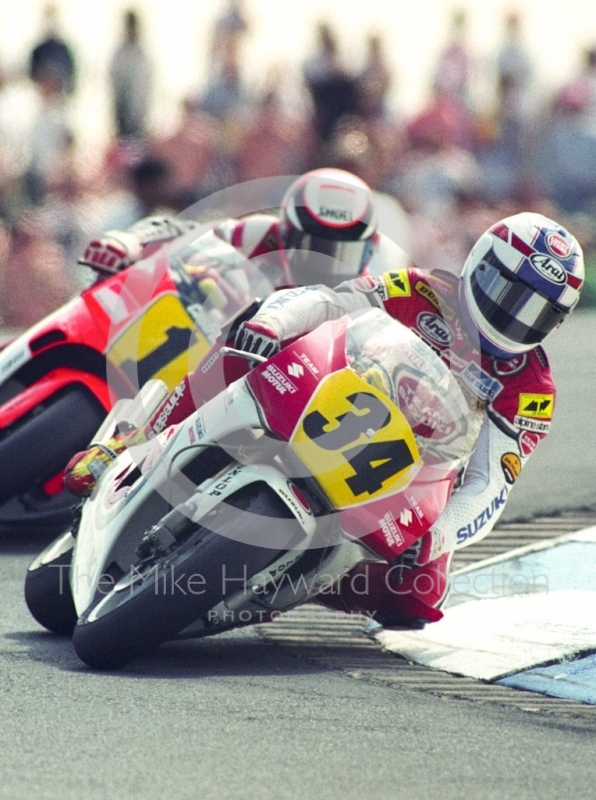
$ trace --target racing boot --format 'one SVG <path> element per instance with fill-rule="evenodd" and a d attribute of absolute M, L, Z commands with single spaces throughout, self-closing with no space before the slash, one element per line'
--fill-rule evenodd
<path fill-rule="evenodd" d="M 101 476 L 120 453 L 129 447 L 145 443 L 149 438 L 146 426 L 117 435 L 105 443 L 94 443 L 86 450 L 75 454 L 66 466 L 64 480 L 66 489 L 76 496 L 81 497 L 90 496 Z"/>
<path fill-rule="evenodd" d="M 334 594 L 319 595 L 317 600 L 324 605 L 347 612 L 361 613 L 387 628 L 421 629 L 428 623 L 440 620 L 443 616 L 440 607 L 447 596 L 449 563 L 452 553 L 445 553 L 438 558 L 424 565 L 408 563 L 407 550 L 394 564 L 377 562 L 359 565 L 342 578 L 339 588 Z"/>

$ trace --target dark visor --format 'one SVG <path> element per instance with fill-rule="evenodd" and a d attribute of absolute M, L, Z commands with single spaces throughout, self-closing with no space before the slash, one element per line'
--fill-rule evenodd
<path fill-rule="evenodd" d="M 491 249 L 473 272 L 471 278 L 471 287 L 474 298 L 483 316 L 495 330 L 515 343 L 532 345 L 541 342 L 568 314 L 569 310 L 545 297 L 505 268 Z"/>
<path fill-rule="evenodd" d="M 333 260 L 325 263 L 325 272 L 329 273 L 330 277 L 334 274 L 341 275 L 346 274 L 350 277 L 355 277 L 359 274 L 370 258 L 372 250 L 372 244 L 370 239 L 362 241 L 344 241 L 325 238 L 294 229 L 286 235 L 286 250 L 296 250 L 288 256 L 293 267 L 300 267 L 301 263 L 306 266 L 313 261 L 310 254 L 319 253 Z"/>

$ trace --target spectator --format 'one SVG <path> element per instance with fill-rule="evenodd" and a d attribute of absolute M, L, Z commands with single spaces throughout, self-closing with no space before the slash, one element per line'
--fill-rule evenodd
<path fill-rule="evenodd" d="M 387 64 L 381 37 L 375 34 L 370 34 L 367 39 L 367 51 L 365 65 L 358 78 L 359 110 L 367 117 L 375 116 L 380 117 L 386 115 L 386 98 L 392 79 L 391 72 Z"/>
<path fill-rule="evenodd" d="M 219 54 L 220 68 L 216 73 L 212 73 L 205 91 L 199 102 L 200 110 L 224 122 L 237 115 L 246 105 L 245 93 L 242 85 L 238 46 L 237 42 L 233 37 L 220 40 L 221 50 Z"/>
<path fill-rule="evenodd" d="M 10 244 L 0 277 L 0 296 L 2 300 L 1 314 L 5 325 L 15 328 L 28 328 L 68 300 L 75 288 L 69 274 L 62 250 L 51 238 L 49 231 L 38 216 L 24 215 L 13 226 L 10 239 Z"/>
<path fill-rule="evenodd" d="M 195 102 L 188 98 L 182 103 L 182 119 L 176 131 L 169 137 L 160 139 L 152 143 L 150 149 L 153 157 L 161 160 L 167 165 L 171 176 L 173 201 L 178 208 L 182 209 L 195 202 L 207 193 L 211 188 L 213 163 L 218 145 L 218 128 L 214 119 L 197 109 Z"/>
<path fill-rule="evenodd" d="M 434 85 L 439 92 L 464 105 L 468 104 L 470 69 L 470 57 L 466 41 L 467 27 L 467 19 L 464 11 L 460 10 L 453 13 L 451 24 L 451 31 L 449 43 L 439 56 L 434 76 Z"/>
<path fill-rule="evenodd" d="M 242 0 L 229 0 L 227 7 L 221 15 L 216 19 L 212 35 L 211 54 L 211 77 L 215 77 L 220 72 L 222 55 L 230 48 L 238 53 L 241 41 L 249 27 L 248 21 L 244 12 Z"/>
<path fill-rule="evenodd" d="M 282 110 L 277 92 L 274 88 L 268 88 L 259 102 L 243 124 L 235 154 L 237 177 L 241 181 L 270 176 L 296 174 L 304 171 L 309 142 L 308 132 L 299 118 L 292 118 Z"/>
<path fill-rule="evenodd" d="M 521 22 L 518 14 L 512 13 L 505 18 L 505 41 L 497 57 L 497 70 L 499 101 L 499 115 L 502 127 L 502 138 L 514 161 L 518 163 L 522 156 L 523 137 L 531 111 L 531 95 L 532 63 L 521 41 Z"/>
<path fill-rule="evenodd" d="M 318 137 L 323 143 L 329 139 L 338 120 L 343 116 L 357 112 L 357 81 L 347 73 L 340 63 L 336 39 L 331 27 L 325 23 L 320 23 L 317 28 L 318 44 L 318 52 L 307 59 L 304 65 L 304 75 L 314 108 L 313 126 Z"/>
<path fill-rule="evenodd" d="M 112 58 L 109 75 L 113 99 L 113 111 L 118 138 L 133 138 L 142 139 L 145 135 L 151 88 L 152 65 L 140 42 L 139 17 L 135 11 L 129 10 L 124 14 L 124 39 Z"/>
<path fill-rule="evenodd" d="M 29 76 L 36 84 L 41 84 L 46 80 L 49 72 L 59 85 L 59 91 L 68 94 L 72 94 L 75 87 L 75 62 L 72 50 L 59 34 L 58 25 L 58 15 L 56 7 L 52 5 L 47 5 L 44 11 L 45 32 L 42 41 L 32 50 L 29 61 Z"/>
<path fill-rule="evenodd" d="M 44 202 L 47 191 L 47 182 L 56 162 L 60 160 L 65 149 L 69 144 L 72 134 L 67 116 L 62 89 L 63 83 L 60 73 L 53 69 L 48 68 L 39 74 L 37 83 L 40 99 L 40 107 L 28 137 L 28 163 L 24 177 L 24 186 L 27 199 L 37 206 Z"/>

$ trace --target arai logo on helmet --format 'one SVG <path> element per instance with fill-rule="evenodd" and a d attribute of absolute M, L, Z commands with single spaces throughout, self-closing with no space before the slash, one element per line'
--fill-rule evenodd
<path fill-rule="evenodd" d="M 421 332 L 432 341 L 440 345 L 445 346 L 451 345 L 454 340 L 454 335 L 451 329 L 439 315 L 429 312 L 423 312 L 417 316 L 417 325 Z"/>
<path fill-rule="evenodd" d="M 538 253 L 533 253 L 529 259 L 534 269 L 543 277 L 555 284 L 564 284 L 566 280 L 566 272 L 563 266 L 556 260 L 546 255 Z"/>
<path fill-rule="evenodd" d="M 560 235 L 556 233 L 550 233 L 546 238 L 546 243 L 549 250 L 555 256 L 562 258 L 568 258 L 571 253 L 571 245 Z"/>

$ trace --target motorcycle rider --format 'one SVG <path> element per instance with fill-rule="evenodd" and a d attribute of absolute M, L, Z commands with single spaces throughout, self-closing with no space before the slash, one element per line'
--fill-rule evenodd
<path fill-rule="evenodd" d="M 231 245 L 251 260 L 265 258 L 255 261 L 267 274 L 276 287 L 319 283 L 334 286 L 363 272 L 378 246 L 379 239 L 374 198 L 368 185 L 351 173 L 338 169 L 318 169 L 303 174 L 289 186 L 283 198 L 279 216 L 257 212 L 240 219 L 230 219 L 216 225 L 206 236 L 214 235 Z M 126 231 L 110 230 L 101 238 L 89 242 L 80 263 L 111 271 L 123 269 L 152 253 L 151 249 L 190 232 L 198 226 L 192 221 L 156 216 L 141 219 Z M 328 256 L 322 271 L 319 259 L 310 257 L 312 253 L 321 253 Z"/>
<path fill-rule="evenodd" d="M 322 286 L 277 292 L 265 301 L 255 316 L 242 324 L 235 341 L 238 348 L 270 357 L 284 342 L 306 333 L 326 321 L 363 308 L 380 307 L 425 340 L 450 367 L 470 408 L 470 425 L 478 424 L 479 432 L 459 489 L 454 492 L 443 512 L 424 536 L 392 562 L 363 564 L 344 577 L 338 594 L 321 597 L 324 603 L 343 610 L 366 612 L 386 626 L 420 627 L 443 616 L 439 608 L 447 594 L 449 564 L 454 551 L 485 538 L 503 512 L 508 495 L 526 461 L 549 430 L 555 402 L 555 385 L 541 341 L 560 325 L 577 304 L 584 277 L 583 253 L 577 241 L 565 228 L 539 214 L 525 212 L 500 220 L 481 236 L 466 259 L 459 282 L 451 273 L 407 269 L 377 277 L 361 276 L 332 290 Z M 410 422 L 424 419 L 425 409 L 408 403 L 408 395 L 400 393 L 400 403 Z"/>
<path fill-rule="evenodd" d="M 374 196 L 368 185 L 351 173 L 342 170 L 325 168 L 304 173 L 289 186 L 283 197 L 279 217 L 272 214 L 253 214 L 237 220 L 231 219 L 217 225 L 203 236 L 216 236 L 236 248 L 261 269 L 275 287 L 320 284 L 333 286 L 362 274 L 380 245 Z M 91 494 L 97 480 L 112 460 L 127 446 L 143 442 L 168 426 L 181 421 L 195 410 L 192 381 L 194 376 L 189 375 L 175 388 L 143 429 L 115 437 L 106 445 L 92 445 L 86 452 L 76 454 L 67 465 L 65 476 L 66 487 L 73 493 L 80 496 Z M 125 268 L 151 253 L 153 249 L 190 232 L 197 226 L 194 222 L 162 217 L 149 217 L 138 222 L 126 231 L 108 231 L 103 238 L 90 241 L 80 262 L 101 270 L 116 271 Z"/>

